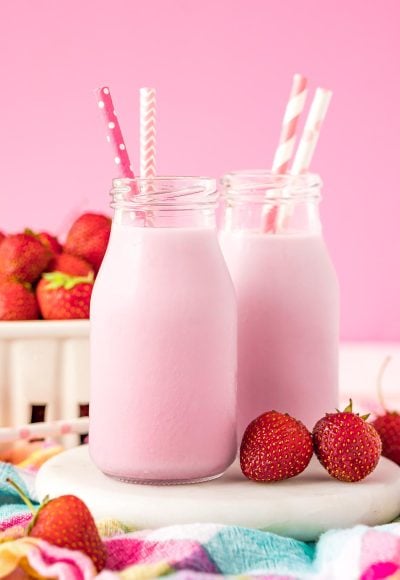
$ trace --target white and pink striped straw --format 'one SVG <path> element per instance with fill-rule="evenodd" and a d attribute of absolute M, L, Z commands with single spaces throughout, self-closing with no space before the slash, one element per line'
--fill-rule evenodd
<path fill-rule="evenodd" d="M 103 114 L 104 121 L 107 129 L 107 134 L 106 138 L 113 148 L 114 161 L 117 166 L 119 175 L 121 177 L 134 178 L 134 174 L 117 116 L 112 99 L 109 87 L 104 86 L 95 90 L 98 107 Z"/>
<path fill-rule="evenodd" d="M 287 172 L 293 154 L 296 138 L 296 134 L 298 123 L 306 101 L 307 93 L 307 78 L 299 74 L 295 74 L 293 80 L 289 99 L 284 114 L 279 142 L 274 158 L 272 168 L 273 173 L 282 174 Z"/>
<path fill-rule="evenodd" d="M 156 92 L 154 88 L 141 88 L 140 91 L 140 178 L 151 179 L 156 176 Z"/>
<path fill-rule="evenodd" d="M 326 116 L 332 95 L 332 91 L 321 88 L 317 88 L 309 112 L 293 163 L 291 170 L 291 174 L 299 174 L 307 172 L 309 170 L 313 155 L 319 138 L 321 127 Z"/>
<path fill-rule="evenodd" d="M 287 103 L 283 119 L 279 143 L 275 153 L 272 168 L 272 173 L 281 174 L 287 173 L 294 149 L 297 129 L 300 117 L 305 105 L 307 94 L 307 78 L 297 73 L 293 78 L 289 99 Z M 277 228 L 277 207 L 275 206 L 268 211 L 266 215 L 263 215 L 263 232 L 275 232 Z"/>
<path fill-rule="evenodd" d="M 38 438 L 54 436 L 60 436 L 70 434 L 84 434 L 88 432 L 89 424 L 89 418 L 87 417 L 76 418 L 76 419 L 52 421 L 53 422 L 41 422 L 21 425 L 14 427 L 0 427 L 0 443 L 10 443 L 19 440 L 28 440 L 34 438 Z"/>

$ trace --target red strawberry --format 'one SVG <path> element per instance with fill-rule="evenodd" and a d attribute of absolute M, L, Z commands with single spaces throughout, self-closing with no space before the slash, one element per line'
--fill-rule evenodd
<path fill-rule="evenodd" d="M 105 566 L 107 554 L 105 546 L 101 539 L 92 516 L 84 502 L 74 495 L 64 495 L 45 503 L 36 514 L 29 532 L 29 536 L 41 539 L 55 545 L 73 550 L 78 550 L 86 554 L 93 562 L 97 571 L 100 572 Z"/>
<path fill-rule="evenodd" d="M 85 277 L 75 277 L 59 272 L 45 273 L 37 287 L 37 296 L 41 312 L 44 319 L 52 320 L 69 319 L 78 319 L 89 318 L 90 301 L 93 285 L 94 278 L 92 273 Z"/>
<path fill-rule="evenodd" d="M 320 462 L 332 477 L 345 482 L 353 482 L 362 480 L 374 470 L 378 463 L 382 449 L 382 444 L 378 433 L 371 423 L 366 422 L 366 417 L 362 417 L 352 412 L 352 400 L 343 412 L 338 411 L 331 414 L 327 414 L 316 423 L 313 430 L 313 440 L 315 452 Z"/>
<path fill-rule="evenodd" d="M 0 320 L 5 321 L 28 320 L 39 319 L 39 310 L 36 298 L 29 285 L 25 285 L 12 280 L 4 280 L 0 282 Z"/>
<path fill-rule="evenodd" d="M 41 242 L 44 246 L 48 247 L 53 254 L 58 255 L 56 254 L 61 254 L 62 250 L 62 246 L 61 245 L 56 237 L 46 232 L 41 232 L 37 234 L 37 237 Z"/>
<path fill-rule="evenodd" d="M 5 235 L 4 233 L 0 232 L 0 243 L 4 240 L 6 236 Z"/>
<path fill-rule="evenodd" d="M 107 555 L 106 548 L 101 539 L 92 515 L 84 502 L 74 495 L 64 495 L 51 500 L 45 500 L 37 511 L 18 485 L 7 478 L 8 483 L 14 487 L 33 513 L 34 517 L 28 529 L 28 535 L 45 541 L 56 546 L 85 553 L 92 561 L 98 573 L 105 567 Z"/>
<path fill-rule="evenodd" d="M 24 233 L 7 236 L 0 245 L 0 273 L 5 277 L 12 278 L 21 282 L 26 282 L 31 283 L 37 280 L 48 264 L 51 258 L 51 252 L 33 235 Z"/>
<path fill-rule="evenodd" d="M 96 273 L 99 269 L 106 250 L 109 238 L 111 226 L 111 219 L 105 215 L 88 213 L 80 216 L 74 223 L 68 233 L 64 249 L 67 253 L 75 255 L 84 259 L 92 265 Z"/>
<path fill-rule="evenodd" d="M 50 263 L 48 269 L 49 272 L 57 271 L 74 276 L 87 276 L 91 272 L 93 272 L 93 267 L 87 262 L 83 259 L 66 253 L 61 253 L 54 258 Z"/>
<path fill-rule="evenodd" d="M 400 466 L 400 415 L 395 411 L 386 411 L 384 415 L 378 416 L 372 423 L 379 434 L 382 442 L 382 455 L 388 458 Z"/>
<path fill-rule="evenodd" d="M 382 442 L 382 455 L 400 465 L 400 416 L 398 412 L 387 410 L 383 396 L 382 381 L 385 370 L 392 357 L 386 357 L 379 372 L 378 381 L 378 395 L 382 406 L 384 410 L 384 414 L 378 416 L 372 423 L 380 435 Z"/>
<path fill-rule="evenodd" d="M 259 416 L 249 424 L 244 433 L 240 449 L 240 463 L 243 474 L 248 478 L 257 481 L 279 481 L 293 477 L 301 473 L 308 466 L 313 453 L 312 438 L 306 427 L 299 421 L 286 414 L 270 411 Z"/>

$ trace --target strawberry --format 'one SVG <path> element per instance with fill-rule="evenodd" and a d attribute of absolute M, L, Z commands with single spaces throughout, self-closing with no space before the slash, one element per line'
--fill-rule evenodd
<path fill-rule="evenodd" d="M 49 248 L 53 255 L 61 254 L 62 250 L 62 245 L 61 245 L 56 237 L 46 232 L 40 232 L 36 235 L 39 240 L 44 246 Z"/>
<path fill-rule="evenodd" d="M 96 273 L 99 269 L 106 250 L 109 238 L 111 226 L 111 219 L 104 215 L 91 213 L 87 213 L 80 216 L 74 223 L 68 233 L 64 249 L 68 253 L 82 258 L 92 265 Z"/>
<path fill-rule="evenodd" d="M 387 366 L 391 359 L 391 357 L 386 357 L 379 372 L 377 386 L 378 394 L 384 413 L 378 416 L 372 423 L 380 435 L 382 442 L 382 455 L 388 458 L 400 466 L 400 414 L 396 411 L 389 411 L 386 407 L 383 395 L 382 382 L 383 376 Z"/>
<path fill-rule="evenodd" d="M 5 235 L 5 234 L 0 231 L 0 243 L 4 240 L 6 236 Z"/>
<path fill-rule="evenodd" d="M 28 533 L 30 537 L 38 538 L 58 546 L 73 550 L 78 550 L 86 554 L 93 562 L 98 573 L 105 567 L 106 559 L 106 549 L 101 539 L 92 516 L 85 503 L 74 495 L 64 495 L 44 503 L 36 514 Z"/>
<path fill-rule="evenodd" d="M 81 258 L 65 253 L 61 253 L 54 258 L 50 263 L 47 269 L 50 272 L 56 271 L 71 275 L 72 276 L 87 276 L 91 272 L 93 272 L 93 268 L 88 262 Z"/>
<path fill-rule="evenodd" d="M 37 296 L 41 312 L 44 319 L 52 320 L 89 318 L 90 301 L 93 285 L 94 278 L 92 273 L 85 277 L 75 277 L 59 272 L 45 273 L 37 287 Z"/>
<path fill-rule="evenodd" d="M 39 310 L 36 298 L 31 289 L 29 284 L 22 284 L 13 280 L 2 280 L 0 283 L 0 320 L 4 321 L 31 320 L 39 318 Z"/>
<path fill-rule="evenodd" d="M 0 245 L 0 273 L 5 277 L 12 278 L 21 282 L 33 283 L 38 279 L 48 264 L 51 258 L 51 252 L 34 235 L 26 233 L 21 233 L 6 237 Z"/>
<path fill-rule="evenodd" d="M 387 458 L 400 465 L 400 415 L 395 411 L 387 411 L 382 415 L 378 416 L 372 423 L 379 434 L 382 442 L 382 455 Z"/>
<path fill-rule="evenodd" d="M 45 541 L 56 546 L 85 553 L 92 561 L 97 571 L 100 572 L 105 566 L 107 557 L 106 548 L 101 539 L 92 515 L 84 502 L 74 495 L 64 495 L 51 500 L 45 499 L 37 511 L 18 485 L 11 480 L 7 479 L 8 484 L 14 487 L 32 512 L 34 517 L 28 528 L 28 535 Z"/>
<path fill-rule="evenodd" d="M 316 423 L 313 430 L 313 440 L 315 452 L 320 462 L 332 477 L 345 482 L 353 482 L 362 480 L 374 470 L 378 463 L 382 449 L 382 444 L 378 433 L 372 424 L 365 422 L 368 416 L 362 417 L 352 412 L 352 400 L 343 412 L 327 414 Z"/>
<path fill-rule="evenodd" d="M 274 411 L 269 411 L 259 416 L 248 425 L 243 436 L 240 449 L 240 463 L 243 474 L 248 478 L 257 481 L 279 481 L 293 477 L 301 473 L 309 465 L 313 452 L 312 440 L 311 435 L 305 426 L 299 421 L 288 415 Z"/>

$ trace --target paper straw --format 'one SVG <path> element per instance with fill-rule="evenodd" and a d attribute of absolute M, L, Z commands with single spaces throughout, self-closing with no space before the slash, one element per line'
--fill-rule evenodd
<path fill-rule="evenodd" d="M 0 443 L 10 443 L 22 439 L 26 440 L 34 438 L 39 438 L 51 436 L 60 436 L 70 434 L 84 434 L 88 432 L 89 426 L 89 418 L 87 417 L 76 418 L 76 419 L 47 422 L 41 422 L 21 425 L 16 427 L 0 427 Z"/>
<path fill-rule="evenodd" d="M 283 119 L 279 143 L 274 158 L 272 167 L 272 171 L 279 174 L 286 173 L 293 154 L 296 137 L 296 132 L 299 120 L 305 104 L 307 93 L 307 79 L 300 74 L 295 74 L 293 78 L 291 90 Z"/>
<path fill-rule="evenodd" d="M 332 95 L 332 91 L 321 88 L 317 88 L 304 128 L 298 147 L 290 173 L 297 174 L 305 173 L 309 170 L 312 159 L 319 136 L 322 124 L 326 116 Z"/>
<path fill-rule="evenodd" d="M 307 78 L 297 73 L 293 78 L 291 89 L 289 97 L 284 114 L 278 146 L 275 153 L 272 168 L 273 173 L 282 174 L 287 172 L 293 154 L 296 138 L 296 134 L 298 123 L 306 101 L 307 93 Z M 278 223 L 282 218 L 283 208 L 275 206 L 263 213 L 263 232 L 276 232 Z"/>
<path fill-rule="evenodd" d="M 109 87 L 105 86 L 96 90 L 96 97 L 98 106 L 103 115 L 107 131 L 106 139 L 112 146 L 114 157 L 114 161 L 118 169 L 118 173 L 120 177 L 134 178 L 134 173 L 129 158 L 125 143 L 111 96 Z"/>
<path fill-rule="evenodd" d="M 141 178 L 150 179 L 156 177 L 156 93 L 154 88 L 141 88 L 140 91 L 140 174 Z"/>

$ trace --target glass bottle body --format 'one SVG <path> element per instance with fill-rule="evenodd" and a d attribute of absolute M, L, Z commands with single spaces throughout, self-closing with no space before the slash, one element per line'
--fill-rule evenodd
<path fill-rule="evenodd" d="M 238 304 L 238 433 L 240 437 L 248 424 L 261 413 L 272 409 L 288 413 L 301 420 L 310 428 L 327 411 L 335 408 L 338 403 L 339 290 L 336 276 L 322 235 L 318 212 L 320 181 L 317 176 L 278 176 L 264 172 L 248 173 L 244 172 L 225 176 L 225 225 L 220 237 L 221 246 L 236 289 Z"/>
<path fill-rule="evenodd" d="M 206 480 L 220 475 L 233 461 L 236 451 L 236 336 L 237 316 L 234 289 L 219 247 L 214 218 L 216 197 L 214 180 L 157 178 L 150 184 L 141 179 L 127 185 L 136 192 L 118 193 L 126 184 L 114 185 L 115 214 L 109 246 L 94 288 L 91 309 L 91 350 L 92 362 L 89 452 L 97 466 L 107 474 L 124 480 L 148 483 L 176 483 Z M 129 197 L 129 204 L 125 204 L 118 196 Z"/>

